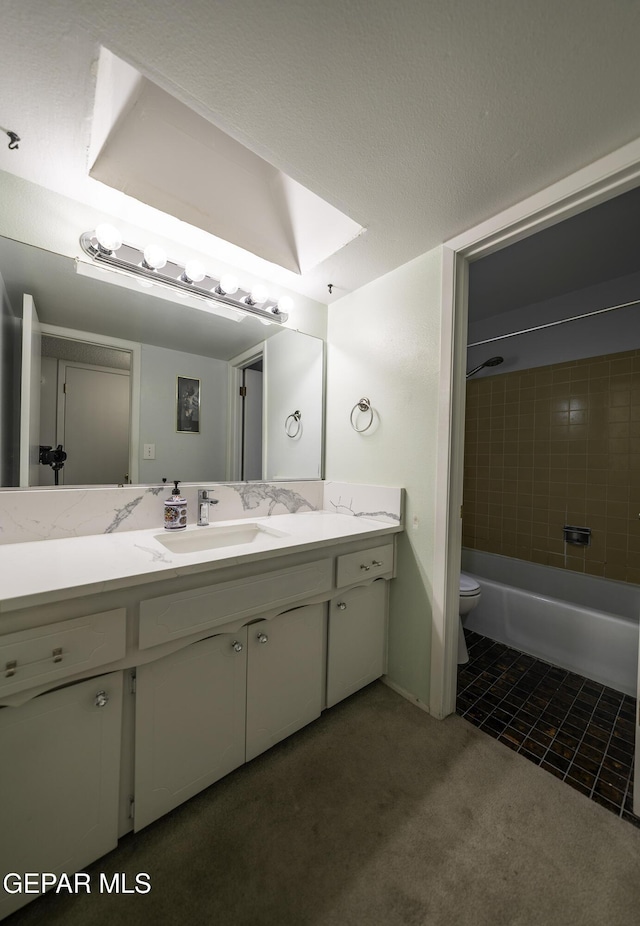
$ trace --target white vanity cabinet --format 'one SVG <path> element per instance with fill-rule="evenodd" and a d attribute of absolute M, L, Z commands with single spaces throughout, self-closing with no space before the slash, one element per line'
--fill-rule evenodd
<path fill-rule="evenodd" d="M 327 655 L 327 708 L 332 706 L 381 676 L 385 672 L 388 582 L 378 578 L 370 584 L 349 589 L 331 600 L 329 608 Z"/>
<path fill-rule="evenodd" d="M 76 872 L 115 847 L 119 837 L 133 829 L 137 831 L 319 717 L 321 712 L 382 675 L 385 669 L 388 580 L 394 576 L 394 545 L 389 533 L 324 540 L 325 517 L 310 518 L 320 537 L 297 550 L 184 569 L 172 568 L 156 577 L 147 571 L 120 587 L 88 588 L 86 594 L 59 595 L 0 609 L 0 863 L 5 872 Z M 0 893 L 0 919 L 35 896 Z"/>
<path fill-rule="evenodd" d="M 323 704 L 325 618 L 323 605 L 317 604 L 291 609 L 273 619 L 252 623 L 248 628 L 247 717 L 246 756 L 247 762 L 320 716 Z"/>
<path fill-rule="evenodd" d="M 258 620 L 233 633 L 219 633 L 138 668 L 136 682 L 134 827 L 137 831 L 321 715 L 324 665 L 324 606 L 314 605 L 292 609 L 269 620 Z"/>
<path fill-rule="evenodd" d="M 170 655 L 138 668 L 136 682 L 134 827 L 136 832 L 245 762 L 245 716 L 247 669 L 246 648 L 247 628 L 235 633 L 222 633 L 190 645 Z"/>
<path fill-rule="evenodd" d="M 117 845 L 122 701 L 122 674 L 120 670 L 46 693 L 17 707 L 0 708 L 0 869 L 3 874 L 33 872 L 74 873 Z M 10 894 L 0 891 L 0 918 L 33 899 L 33 894 Z"/>

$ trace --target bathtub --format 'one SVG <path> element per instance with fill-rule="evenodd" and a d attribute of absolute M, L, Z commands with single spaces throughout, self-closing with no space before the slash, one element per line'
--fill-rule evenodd
<path fill-rule="evenodd" d="M 476 578 L 482 588 L 480 603 L 464 620 L 464 627 L 635 697 L 637 693 L 638 641 L 640 606 L 640 587 L 473 550 L 463 550 L 462 570 Z"/>

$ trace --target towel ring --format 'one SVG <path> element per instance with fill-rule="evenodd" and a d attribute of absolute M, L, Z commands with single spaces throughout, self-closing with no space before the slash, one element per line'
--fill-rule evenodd
<path fill-rule="evenodd" d="M 370 401 L 367 397 L 363 397 L 356 403 L 351 411 L 350 420 L 351 425 L 354 430 L 359 433 L 362 433 L 369 429 L 373 423 L 374 417 L 374 413 Z M 370 416 L 370 420 L 366 426 L 362 428 L 358 428 L 354 423 L 354 414 L 357 408 L 361 412 L 369 412 Z"/>
<path fill-rule="evenodd" d="M 285 432 L 287 436 L 292 439 L 296 438 L 299 434 L 301 429 L 301 412 L 298 410 L 288 416 L 285 421 Z M 297 426 L 294 432 L 292 429 L 294 425 L 298 425 Z M 292 424 L 288 423 L 292 420 Z"/>

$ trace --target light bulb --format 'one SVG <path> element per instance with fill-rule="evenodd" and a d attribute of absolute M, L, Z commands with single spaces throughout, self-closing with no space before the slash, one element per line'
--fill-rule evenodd
<path fill-rule="evenodd" d="M 268 292 L 265 286 L 260 284 L 256 284 L 252 289 L 250 295 L 250 299 L 252 304 L 259 305 L 263 304 L 267 300 L 268 296 Z"/>
<path fill-rule="evenodd" d="M 122 245 L 122 237 L 118 229 L 108 223 L 100 223 L 95 230 L 95 236 L 100 249 L 105 252 L 111 253 L 118 250 Z"/>
<path fill-rule="evenodd" d="M 149 269 L 156 270 L 162 269 L 167 264 L 167 256 L 162 248 L 153 244 L 149 244 L 144 250 L 144 263 Z"/>
<path fill-rule="evenodd" d="M 274 308 L 274 312 L 279 313 L 289 314 L 292 310 L 294 305 L 293 299 L 286 295 L 282 295 L 284 296 L 279 297 L 276 304 Z"/>
<path fill-rule="evenodd" d="M 232 295 L 237 292 L 239 284 L 238 280 L 233 274 L 225 274 L 222 275 L 218 285 L 215 289 L 224 295 Z"/>
<path fill-rule="evenodd" d="M 185 282 L 193 283 L 203 281 L 205 274 L 204 268 L 200 262 L 196 260 L 191 260 L 186 263 L 182 278 Z"/>

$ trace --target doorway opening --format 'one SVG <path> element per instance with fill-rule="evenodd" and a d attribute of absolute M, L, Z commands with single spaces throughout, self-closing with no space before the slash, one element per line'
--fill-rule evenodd
<path fill-rule="evenodd" d="M 263 466 L 262 457 L 263 435 L 263 359 L 262 358 L 242 368 L 241 407 L 241 469 L 240 480 L 245 481 L 262 481 Z"/>
<path fill-rule="evenodd" d="M 445 324 L 443 346 L 442 382 L 449 390 L 449 398 L 441 420 L 448 437 L 447 463 L 442 472 L 441 487 L 447 498 L 446 512 L 440 511 L 442 533 L 446 540 L 436 564 L 437 579 L 441 581 L 442 611 L 436 614 L 436 632 L 431 665 L 431 688 L 433 712 L 438 717 L 454 711 L 456 688 L 460 561 L 462 544 L 462 519 L 465 400 L 465 375 L 467 368 L 467 330 L 470 265 L 481 258 L 494 254 L 508 245 L 523 241 L 536 233 L 637 188 L 640 183 L 640 141 L 606 157 L 444 245 L 443 250 L 443 290 L 442 311 Z M 503 354 L 494 344 L 486 356 L 496 353 Z M 637 797 L 634 810 L 637 815 L 640 808 Z"/>
<path fill-rule="evenodd" d="M 229 404 L 228 477 L 231 481 L 262 481 L 264 470 L 264 436 L 263 432 L 264 410 L 264 353 L 261 345 L 229 360 Z"/>
<path fill-rule="evenodd" d="M 637 532 L 628 510 L 640 490 L 640 469 L 631 450 L 640 434 L 640 262 L 634 244 L 640 222 L 640 188 L 633 189 L 473 263 L 469 266 L 467 371 L 463 484 L 462 577 L 477 582 L 476 606 L 461 621 L 471 650 L 469 662 L 458 667 L 457 713 L 618 815 L 640 825 L 633 813 L 632 766 L 637 659 L 637 620 L 640 613 L 640 575 L 634 543 Z M 485 359 L 496 351 L 505 357 Z"/>

